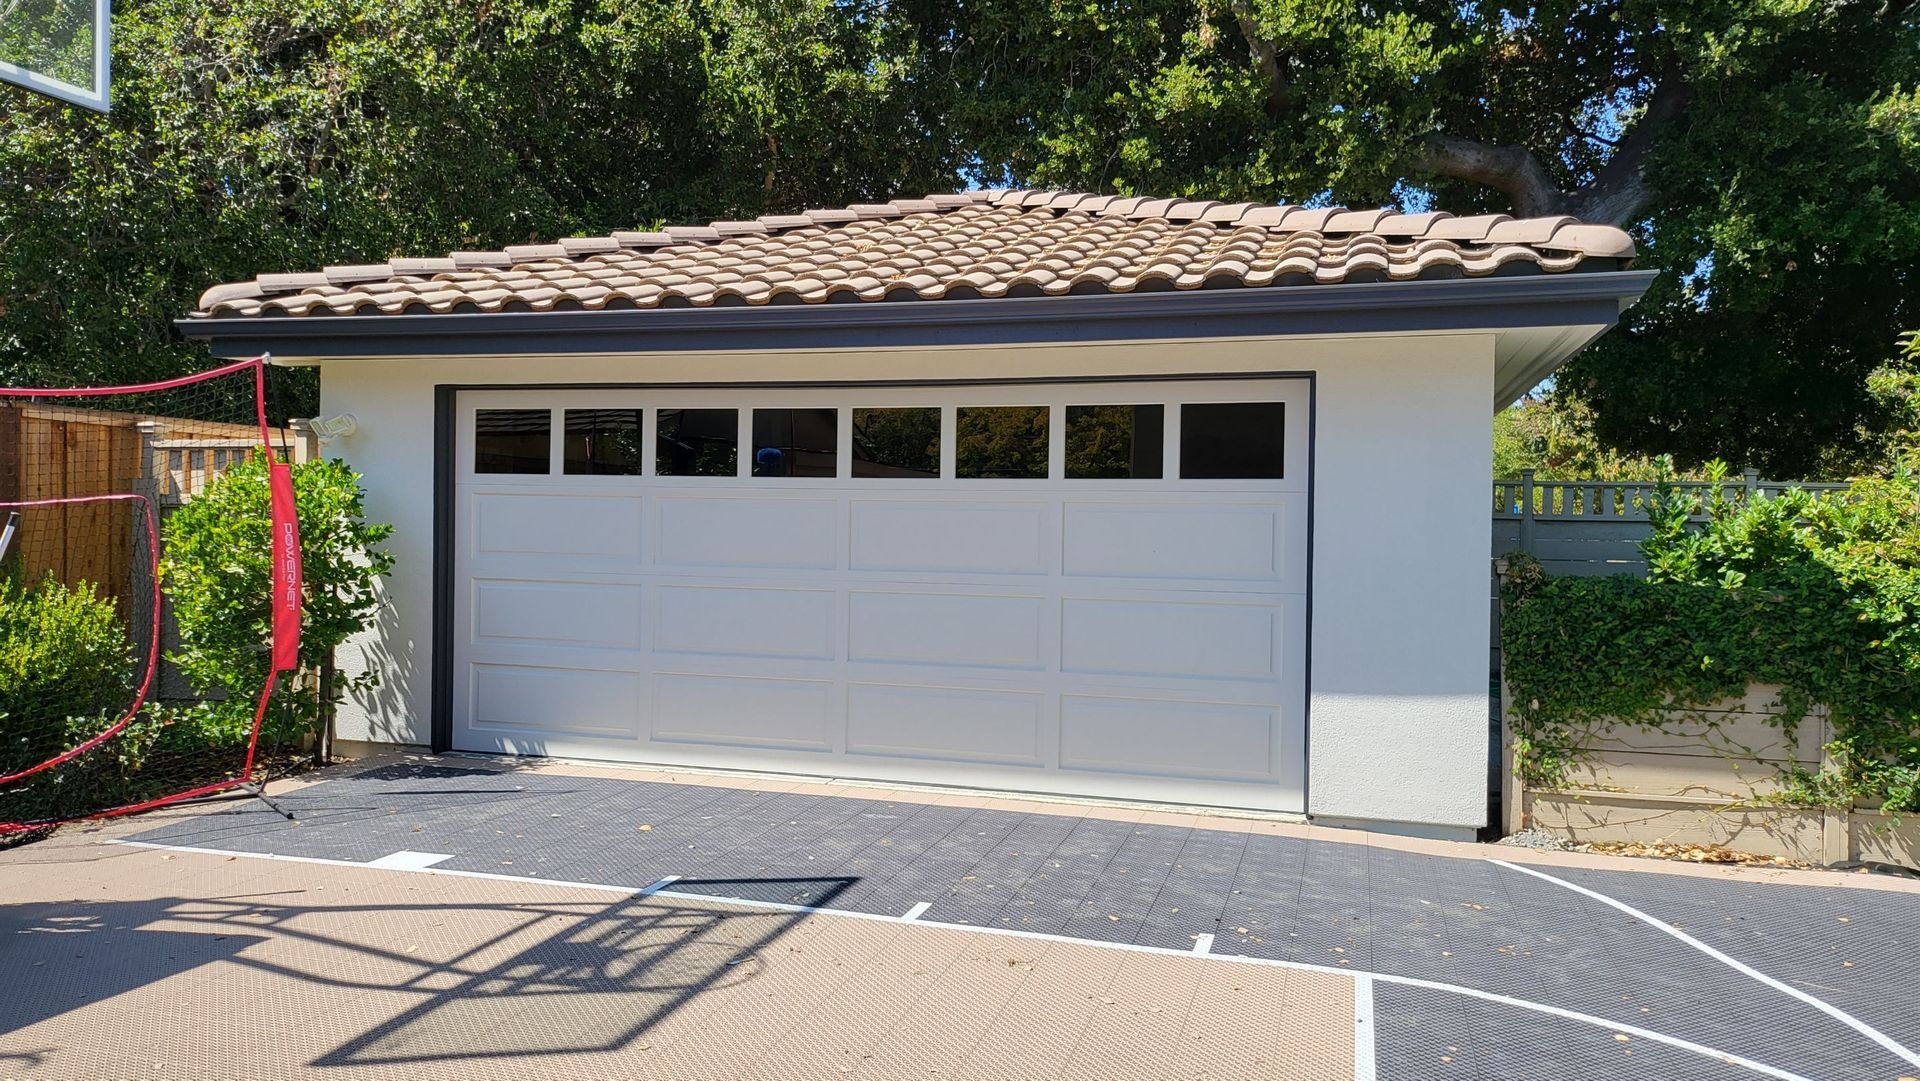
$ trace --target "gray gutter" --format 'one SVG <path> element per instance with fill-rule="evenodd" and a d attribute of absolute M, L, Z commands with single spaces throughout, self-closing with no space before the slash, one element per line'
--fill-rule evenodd
<path fill-rule="evenodd" d="M 207 341 L 216 357 L 244 357 L 266 352 L 305 358 L 585 354 L 636 352 L 843 349 L 1500 329 L 1557 326 L 1609 326 L 1653 283 L 1655 271 L 1595 271 L 1488 278 L 1019 298 L 520 313 L 192 318 L 174 322 L 184 336 Z"/>

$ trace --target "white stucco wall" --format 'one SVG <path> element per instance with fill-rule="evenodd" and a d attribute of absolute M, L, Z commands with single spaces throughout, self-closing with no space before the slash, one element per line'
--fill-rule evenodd
<path fill-rule="evenodd" d="M 689 354 L 610 357 L 331 361 L 322 369 L 323 412 L 355 414 L 360 431 L 326 448 L 364 473 L 369 515 L 395 524 L 396 573 L 386 589 L 390 606 L 377 632 L 341 651 L 346 669 L 380 668 L 383 686 L 344 707 L 338 721 L 339 739 L 423 744 L 429 740 L 432 581 L 433 401 L 435 384 L 476 384 L 972 378 L 1303 372 L 1316 373 L 1315 511 L 1309 715 L 1309 813 L 1329 820 L 1391 823 L 1455 833 L 1484 824 L 1487 774 L 1486 576 L 1490 537 L 1486 485 L 1491 465 L 1489 430 L 1495 344 L 1491 333 L 1458 333 L 1399 337 L 1171 342 L 797 354 Z"/>

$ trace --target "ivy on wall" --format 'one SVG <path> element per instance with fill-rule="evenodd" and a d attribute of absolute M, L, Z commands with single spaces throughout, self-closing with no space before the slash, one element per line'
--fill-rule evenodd
<path fill-rule="evenodd" d="M 1791 731 L 1817 702 L 1828 709 L 1833 730 L 1827 766 L 1790 775 L 1779 800 L 1828 807 L 1879 801 L 1889 812 L 1920 811 L 1920 493 L 1913 474 L 1897 469 L 1888 477 L 1857 481 L 1842 498 L 1822 499 L 1798 490 L 1770 499 L 1723 493 L 1717 484 L 1703 497 L 1662 486 L 1650 511 L 1654 533 L 1643 545 L 1649 577 L 1547 578 L 1528 557 L 1512 557 L 1503 594 L 1502 646 L 1520 774 L 1529 786 L 1558 787 L 1581 760 L 1593 730 L 1613 722 L 1658 731 L 1719 700 L 1741 696 L 1751 682 L 1782 686 L 1776 723 Z"/>

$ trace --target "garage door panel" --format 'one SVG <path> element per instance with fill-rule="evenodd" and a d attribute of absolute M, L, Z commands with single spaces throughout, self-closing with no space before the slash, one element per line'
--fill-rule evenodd
<path fill-rule="evenodd" d="M 1038 767 L 1043 764 L 1042 739 L 1048 696 L 1033 692 L 995 691 L 967 688 L 852 683 L 847 691 L 847 750 L 857 754 Z"/>
<path fill-rule="evenodd" d="M 548 582 L 474 578 L 471 584 L 471 639 L 472 643 L 541 644 L 592 646 L 636 650 L 641 647 L 642 604 L 640 586 L 629 584 Z"/>
<path fill-rule="evenodd" d="M 1273 765 L 1281 719 L 1280 708 L 1228 704 L 1067 695 L 1061 698 L 1059 762 L 1063 769 L 1262 782 L 1278 781 Z"/>
<path fill-rule="evenodd" d="M 653 594 L 657 620 L 654 647 L 657 652 L 794 658 L 829 661 L 835 659 L 835 591 L 739 587 L 688 584 L 658 586 Z"/>
<path fill-rule="evenodd" d="M 1040 503 L 1004 503 L 854 498 L 850 508 L 850 568 L 857 571 L 920 571 L 936 573 L 1001 574 L 1042 574 L 1048 572 L 1046 539 L 1050 506 Z"/>
<path fill-rule="evenodd" d="M 1061 668 L 1066 672 L 1141 675 L 1187 679 L 1274 679 L 1282 667 L 1282 612 L 1279 605 L 1228 604 L 1178 600 L 1151 601 L 1068 598 L 1062 601 Z"/>
<path fill-rule="evenodd" d="M 1304 552 L 1291 551 L 1288 516 L 1305 511 L 1298 497 L 1289 496 L 1274 504 L 1237 506 L 1187 501 L 1143 504 L 1067 503 L 1063 510 L 1062 572 L 1073 576 L 1211 583 L 1254 581 L 1291 588 L 1303 572 Z"/>
<path fill-rule="evenodd" d="M 652 736 L 656 741 L 827 752 L 833 749 L 831 716 L 834 686 L 830 680 L 777 679 L 747 676 L 686 673 L 662 673 L 656 676 L 652 698 Z"/>
<path fill-rule="evenodd" d="M 468 537 L 474 553 L 480 556 L 588 557 L 592 559 L 637 562 L 641 557 L 642 496 L 634 495 L 554 495 L 517 491 L 478 491 L 471 496 L 472 516 Z"/>
<path fill-rule="evenodd" d="M 1048 664 L 1043 652 L 1045 603 L 1039 596 L 1011 596 L 856 591 L 849 596 L 849 660 L 854 662 L 1040 669 Z"/>
<path fill-rule="evenodd" d="M 683 566 L 830 570 L 837 566 L 839 505 L 836 499 L 728 498 L 711 495 L 663 495 L 657 499 L 657 563 Z"/>
<path fill-rule="evenodd" d="M 643 693 L 645 679 L 638 673 L 508 664 L 475 663 L 471 667 L 468 689 L 467 711 L 472 729 L 484 734 L 515 733 L 537 737 L 547 734 L 579 736 L 600 740 L 636 741 L 643 735 L 632 705 Z"/>

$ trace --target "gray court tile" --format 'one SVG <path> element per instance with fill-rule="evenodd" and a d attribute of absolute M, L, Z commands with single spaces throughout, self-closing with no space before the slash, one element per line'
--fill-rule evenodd
<path fill-rule="evenodd" d="M 1487 1081 L 1583 1081 L 1618 1078 L 1644 1078 L 1665 1081 L 1754 1081 L 1754 1072 L 1694 1053 L 1638 1038 L 1617 1039 L 1616 1031 L 1439 991 L 1376 982 L 1374 993 L 1377 1076 L 1394 1079 L 1483 1079 Z"/>
<path fill-rule="evenodd" d="M 1354 843 L 1314 842 L 1262 833 L 921 803 L 870 796 L 829 796 L 475 768 L 406 765 L 357 771 L 288 795 L 296 824 L 246 800 L 215 813 L 158 824 L 140 840 L 368 862 L 402 849 L 451 854 L 439 867 L 639 888 L 671 874 L 680 892 L 895 915 L 927 902 L 926 922 L 1021 929 L 1089 940 L 1187 950 L 1201 934 L 1216 935 L 1212 952 L 1417 977 L 1544 1003 L 1722 1048 L 1818 1078 L 1893 1077 L 1912 1070 L 1843 1024 L 1598 901 L 1482 859 L 1440 857 Z M 1912 1008 L 1912 973 L 1920 970 L 1920 909 L 1912 895 L 1581 869 L 1561 877 L 1619 898 L 1909 1041 L 1920 1042 L 1920 1011 Z M 1382 1077 L 1728 1077 L 1721 1064 L 1562 1020 L 1447 993 L 1379 985 Z"/>

